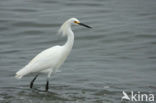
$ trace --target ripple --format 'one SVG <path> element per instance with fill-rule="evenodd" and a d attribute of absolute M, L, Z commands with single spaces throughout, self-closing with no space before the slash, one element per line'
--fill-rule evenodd
<path fill-rule="evenodd" d="M 14 25 L 12 26 L 23 27 L 34 27 L 38 28 L 45 27 L 55 27 L 59 25 L 57 24 L 46 24 L 34 22 L 28 21 L 24 21 L 22 22 L 17 22 L 11 25 Z"/>
<path fill-rule="evenodd" d="M 30 12 L 37 12 L 38 10 L 27 8 L 15 8 L 17 9 L 12 9 L 12 11 L 17 12 L 25 13 Z"/>
<path fill-rule="evenodd" d="M 5 103 L 66 103 L 120 103 L 122 92 L 120 91 L 125 90 L 129 91 L 130 89 L 148 91 L 155 91 L 155 85 L 154 87 L 155 80 L 154 76 L 156 64 L 155 65 L 156 57 L 156 45 L 156 35 L 156 25 L 155 21 L 156 11 L 155 13 L 156 8 L 154 0 L 147 1 L 147 0 L 130 1 L 122 0 L 119 1 L 115 0 L 66 0 L 64 1 L 58 0 L 0 0 L 0 68 L 0 102 Z M 42 50 L 55 45 L 62 44 L 67 40 L 65 38 L 57 40 L 58 36 L 55 34 L 63 22 L 70 17 L 76 17 L 81 21 L 93 27 L 92 31 L 86 28 L 72 25 L 75 35 L 75 41 L 72 52 L 67 60 L 62 67 L 61 73 L 56 73 L 54 80 L 52 78 L 49 92 L 44 92 L 45 81 L 40 81 L 45 79 L 45 75 L 38 80 L 32 90 L 28 87 L 31 76 L 24 78 L 20 81 L 18 81 L 13 77 L 16 71 L 21 68 L 38 53 Z"/>

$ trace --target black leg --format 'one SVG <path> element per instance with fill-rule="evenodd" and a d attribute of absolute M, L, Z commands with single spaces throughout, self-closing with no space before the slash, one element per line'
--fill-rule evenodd
<path fill-rule="evenodd" d="M 46 85 L 45 88 L 46 93 L 47 92 L 49 88 L 49 80 L 47 79 Z"/>
<path fill-rule="evenodd" d="M 35 81 L 38 76 L 38 73 L 33 79 L 30 84 L 30 88 L 34 87 L 33 86 L 34 81 Z"/>

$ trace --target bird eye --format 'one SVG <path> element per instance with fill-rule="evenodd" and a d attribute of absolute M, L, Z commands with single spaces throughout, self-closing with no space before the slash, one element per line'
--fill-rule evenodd
<path fill-rule="evenodd" d="M 79 24 L 77 23 L 81 23 L 78 21 L 74 21 L 74 23 Z"/>

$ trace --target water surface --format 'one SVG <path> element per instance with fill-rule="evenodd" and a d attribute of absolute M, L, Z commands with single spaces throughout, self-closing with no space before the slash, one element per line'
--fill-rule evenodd
<path fill-rule="evenodd" d="M 132 90 L 156 94 L 156 82 L 155 78 L 156 72 L 156 5 L 156 0 L 79 0 L 77 1 L 69 0 L 2 0 L 0 2 L 0 102 L 3 103 L 121 103 L 122 90 L 129 92 Z M 57 35 L 57 32 L 60 26 L 63 22 L 71 17 L 75 17 L 94 28 L 92 30 L 77 26 L 72 27 L 75 34 L 75 41 L 73 49 L 69 57 L 65 63 L 61 68 L 61 72 L 57 73 L 50 81 L 50 88 L 48 93 L 43 92 L 46 80 L 45 75 L 40 76 L 36 81 L 33 90 L 29 89 L 29 84 L 33 76 L 28 76 L 20 80 L 16 80 L 14 76 L 17 70 L 21 69 L 25 65 L 38 53 L 45 49 L 55 45 L 62 45 L 67 39 Z"/>

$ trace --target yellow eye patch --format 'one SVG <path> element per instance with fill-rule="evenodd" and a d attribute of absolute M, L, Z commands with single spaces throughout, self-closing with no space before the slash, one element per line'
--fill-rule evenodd
<path fill-rule="evenodd" d="M 74 23 L 79 24 L 81 22 L 78 21 L 74 21 Z"/>

